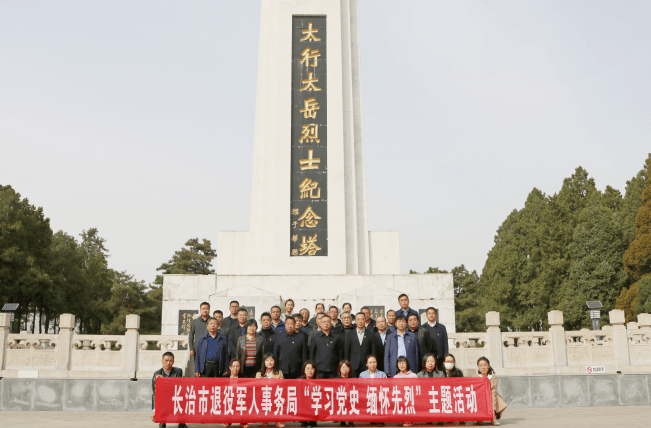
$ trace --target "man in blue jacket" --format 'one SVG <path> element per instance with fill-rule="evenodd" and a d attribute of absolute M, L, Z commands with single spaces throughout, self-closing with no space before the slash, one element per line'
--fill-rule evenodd
<path fill-rule="evenodd" d="M 418 312 L 415 310 L 409 307 L 409 297 L 404 293 L 399 296 L 398 300 L 399 300 L 400 309 L 396 311 L 396 316 L 404 316 L 407 321 L 409 315 L 413 313 L 418 316 Z"/>
<path fill-rule="evenodd" d="M 208 332 L 198 340 L 195 358 L 195 377 L 220 377 L 226 373 L 229 361 L 229 348 L 225 337 L 218 332 L 218 324 L 216 319 L 211 317 L 207 323 Z"/>
<path fill-rule="evenodd" d="M 410 368 L 418 368 L 418 349 L 417 338 L 415 334 L 406 330 L 407 322 L 404 316 L 400 315 L 395 319 L 396 331 L 387 335 L 385 343 L 384 368 L 387 375 L 395 376 L 397 369 L 397 360 L 399 356 L 405 356 L 409 363 Z"/>

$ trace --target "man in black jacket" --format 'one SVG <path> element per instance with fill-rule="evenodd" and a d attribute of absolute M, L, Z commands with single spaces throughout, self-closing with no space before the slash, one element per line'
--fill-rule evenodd
<path fill-rule="evenodd" d="M 272 320 L 270 312 L 264 312 L 261 316 L 260 320 L 261 322 L 261 330 L 256 334 L 264 338 L 263 353 L 264 354 L 271 352 L 274 352 L 275 343 L 277 336 L 272 327 Z"/>
<path fill-rule="evenodd" d="M 365 323 L 366 321 L 364 313 L 360 312 L 356 314 L 355 320 L 356 328 L 345 333 L 344 352 L 344 359 L 349 360 L 352 366 L 354 374 L 357 376 L 366 369 L 366 357 L 369 355 L 375 355 L 374 334 L 371 329 L 366 328 Z"/>
<path fill-rule="evenodd" d="M 240 308 L 237 314 L 238 323 L 230 326 L 226 337 L 229 351 L 231 356 L 237 356 L 237 343 L 240 336 L 246 335 L 246 324 L 248 313 L 246 309 Z"/>
<path fill-rule="evenodd" d="M 285 379 L 297 379 L 301 377 L 301 371 L 303 363 L 307 361 L 308 355 L 307 336 L 294 330 L 296 325 L 295 319 L 291 317 L 287 317 L 285 321 L 285 332 L 279 333 L 276 339 L 274 349 L 274 358 Z"/>
<path fill-rule="evenodd" d="M 324 315 L 319 318 L 321 330 L 314 334 L 309 345 L 309 350 L 310 360 L 314 361 L 317 367 L 318 372 L 321 378 L 336 378 L 338 365 L 343 356 L 343 336 L 335 334 L 331 331 L 332 325 L 332 321 L 330 317 Z"/>
<path fill-rule="evenodd" d="M 222 328 L 228 330 L 233 327 L 237 326 L 238 322 L 239 301 L 231 301 L 229 306 L 229 310 L 230 314 L 222 320 Z M 221 334 L 227 334 L 227 330 L 225 332 Z"/>
<path fill-rule="evenodd" d="M 377 332 L 375 332 L 374 337 L 375 355 L 377 359 L 377 369 L 385 373 L 384 360 L 385 347 L 386 339 L 387 335 L 391 333 L 388 329 L 388 326 L 385 317 L 379 315 L 376 320 L 376 326 Z"/>
<path fill-rule="evenodd" d="M 448 353 L 448 338 L 447 331 L 445 326 L 437 322 L 437 310 L 432 307 L 428 307 L 426 313 L 428 322 L 422 324 L 420 328 L 427 332 L 429 339 L 434 343 L 435 352 L 433 352 L 437 357 L 439 366 L 439 370 L 443 370 L 444 360 L 445 357 Z"/>
<path fill-rule="evenodd" d="M 156 371 L 153 376 L 152 381 L 152 412 L 156 411 L 155 410 L 155 401 L 156 383 L 156 379 L 163 377 L 183 377 L 182 369 L 173 367 L 174 359 L 174 354 L 171 352 L 165 352 L 162 357 L 162 368 Z M 184 423 L 180 423 L 178 428 L 187 428 L 187 425 Z M 166 424 L 160 422 L 159 427 L 161 428 L 165 428 Z M 151 419 L 155 422 L 155 415 L 152 415 Z"/>
<path fill-rule="evenodd" d="M 360 312 L 362 312 L 365 316 L 365 327 L 375 331 L 375 326 L 376 322 L 375 320 L 371 318 L 371 313 L 370 309 L 366 306 L 365 306 L 361 308 Z"/>
<path fill-rule="evenodd" d="M 315 329 L 320 328 L 320 324 L 318 322 L 318 315 L 321 313 L 325 313 L 325 307 L 323 303 L 317 303 L 315 307 L 315 316 L 308 321 L 308 326 L 309 324 L 310 328 Z"/>
<path fill-rule="evenodd" d="M 423 357 L 429 353 L 436 355 L 436 350 L 433 343 L 430 339 L 425 328 L 419 328 L 419 322 L 418 315 L 410 313 L 408 319 L 408 330 L 415 334 L 417 338 L 418 348 L 418 371 L 423 370 L 422 363 Z"/>

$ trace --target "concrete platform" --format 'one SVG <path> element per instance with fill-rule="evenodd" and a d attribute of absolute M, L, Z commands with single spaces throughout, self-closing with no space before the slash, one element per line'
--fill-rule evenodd
<path fill-rule="evenodd" d="M 602 407 L 538 409 L 524 409 L 506 410 L 501 421 L 501 426 L 537 428 L 573 428 L 577 427 L 608 428 L 616 427 L 647 428 L 651 419 L 651 406 L 641 406 L 629 407 L 621 406 L 619 407 Z M 69 428 L 95 426 L 105 428 L 121 428 L 127 426 L 131 428 L 154 428 L 158 426 L 150 420 L 150 414 L 144 413 L 123 413 L 35 412 L 0 412 L 0 426 L 4 428 L 31 428 L 44 427 L 53 428 L 64 427 Z M 223 428 L 223 424 L 188 424 L 192 428 Z M 320 427 L 339 427 L 339 423 L 319 423 Z M 286 424 L 286 428 L 299 428 L 299 423 Z M 262 424 L 251 424 L 251 428 L 260 428 Z M 459 424 L 444 424 L 448 427 L 459 427 Z M 177 424 L 168 424 L 168 428 L 176 428 Z M 424 424 L 416 424 L 416 428 L 429 426 Z M 361 424 L 357 427 L 368 427 L 368 424 Z M 239 428 L 234 423 L 233 428 Z"/>

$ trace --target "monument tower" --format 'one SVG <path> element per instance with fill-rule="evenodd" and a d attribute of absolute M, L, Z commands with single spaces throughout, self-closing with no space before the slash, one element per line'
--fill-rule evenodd
<path fill-rule="evenodd" d="M 316 302 L 339 306 L 348 301 L 356 311 L 366 304 L 377 315 L 389 309 L 398 309 L 397 298 L 400 293 L 408 293 L 413 308 L 438 307 L 440 320 L 454 333 L 454 300 L 451 274 L 400 275 L 399 232 L 374 232 L 368 231 L 362 105 L 358 7 L 356 0 L 262 0 L 255 125 L 250 231 L 222 231 L 218 234 L 216 275 L 164 275 L 163 334 L 180 334 L 181 314 L 197 309 L 200 301 L 209 300 L 212 308 L 226 310 L 231 300 L 238 300 L 254 317 L 289 298 L 294 299 L 297 310 L 305 306 L 312 312 Z"/>

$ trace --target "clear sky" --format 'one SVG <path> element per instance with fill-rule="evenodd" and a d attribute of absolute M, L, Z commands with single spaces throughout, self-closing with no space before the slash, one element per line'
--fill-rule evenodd
<path fill-rule="evenodd" d="M 512 210 L 521 208 L 534 186 L 552 195 L 579 165 L 587 170 L 602 191 L 608 184 L 624 192 L 625 183 L 640 170 L 651 148 L 651 3 L 647 1 L 544 1 L 452 2 L 360 0 L 360 24 L 369 229 L 401 231 L 401 271 L 422 271 L 433 265 L 447 270 L 462 263 L 481 272 L 497 228 Z M 218 230 L 249 230 L 254 115 L 260 11 L 260 1 L 1 1 L 0 6 L 0 184 L 11 185 L 35 206 L 42 206 L 54 229 L 77 235 L 86 228 L 97 227 L 110 252 L 110 266 L 153 282 L 156 268 L 192 237 L 209 238 L 216 249 Z"/>

